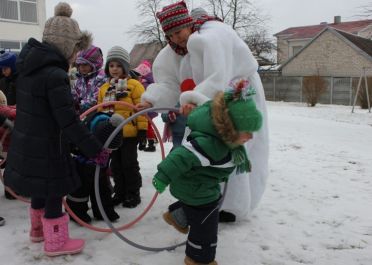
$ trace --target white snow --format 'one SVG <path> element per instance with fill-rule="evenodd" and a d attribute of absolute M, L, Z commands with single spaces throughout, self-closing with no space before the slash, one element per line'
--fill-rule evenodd
<path fill-rule="evenodd" d="M 286 265 L 305 264 L 328 265 L 372 265 L 372 114 L 365 110 L 358 109 L 352 115 L 350 106 L 318 105 L 313 109 L 298 103 L 278 103 L 268 102 L 270 134 L 270 173 L 265 193 L 259 206 L 249 218 L 232 224 L 221 224 L 216 259 L 220 265 Z M 0 201 L 0 215 L 6 219 L 6 225 L 0 228 L 0 264 L 49 264 L 152 265 L 168 265 L 183 264 L 184 247 L 180 247 L 173 251 L 149 252 L 137 249 L 125 243 L 113 234 L 99 233 L 80 227 L 74 223 L 70 223 L 71 237 L 81 237 L 86 239 L 86 247 L 82 254 L 63 257 L 49 258 L 42 254 L 42 243 L 31 243 L 28 238 L 29 226 L 27 204 L 19 201 L 10 201 L 1 196 Z M 162 220 L 161 215 L 166 209 L 167 205 L 174 200 L 167 191 L 159 196 L 154 206 L 144 218 L 132 228 L 123 232 L 123 235 L 139 244 L 155 247 L 167 246 L 184 241 L 186 237 L 176 231 Z M 134 219 L 149 202 L 154 193 L 151 183 L 152 177 L 161 158 L 159 144 L 156 153 L 139 152 L 143 182 L 141 207 L 134 209 L 117 208 L 121 216 L 120 221 L 114 225 L 122 225 Z M 106 227 L 105 222 L 93 222 L 97 226 Z M 162 123 L 158 117 L 156 122 L 161 130 Z M 169 151 L 171 144 L 166 142 L 166 150 Z"/>

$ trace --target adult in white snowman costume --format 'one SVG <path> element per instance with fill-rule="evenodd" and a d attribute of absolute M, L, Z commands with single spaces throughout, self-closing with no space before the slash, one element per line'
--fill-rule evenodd
<path fill-rule="evenodd" d="M 252 167 L 251 172 L 242 174 L 235 174 L 229 178 L 228 187 L 224 201 L 221 208 L 220 221 L 235 221 L 235 217 L 242 218 L 247 217 L 258 204 L 264 192 L 268 173 L 268 137 L 267 114 L 264 92 L 260 78 L 257 72 L 258 64 L 247 45 L 229 25 L 223 23 L 217 18 L 206 15 L 200 15 L 194 19 L 190 16 L 185 2 L 182 1 L 165 7 L 157 15 L 168 42 L 167 46 L 160 51 L 153 64 L 153 71 L 155 83 L 149 85 L 146 91 L 142 96 L 142 102 L 136 106 L 140 109 L 152 107 L 173 107 L 180 101 L 182 114 L 188 114 L 194 106 L 199 105 L 212 98 L 218 91 L 222 91 L 227 88 L 232 80 L 239 78 L 248 79 L 256 90 L 255 100 L 257 107 L 263 114 L 264 122 L 262 129 L 254 134 L 254 138 L 245 145 Z"/>

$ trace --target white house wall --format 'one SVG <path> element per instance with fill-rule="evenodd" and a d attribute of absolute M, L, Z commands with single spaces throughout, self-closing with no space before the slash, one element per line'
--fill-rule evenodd
<path fill-rule="evenodd" d="M 368 67 L 367 74 L 372 76 L 372 60 L 363 55 L 343 40 L 330 31 L 326 31 L 286 65 L 282 68 L 282 76 L 308 76 L 318 74 L 322 76 L 345 77 L 356 77 L 360 76 L 363 67 Z"/>
<path fill-rule="evenodd" d="M 17 21 L 13 21 L 5 20 L 0 19 L 0 41 L 13 41 L 26 42 L 30 37 L 34 37 L 38 40 L 41 40 L 45 22 L 46 20 L 46 11 L 45 0 L 37 0 L 38 23 L 26 23 Z"/>

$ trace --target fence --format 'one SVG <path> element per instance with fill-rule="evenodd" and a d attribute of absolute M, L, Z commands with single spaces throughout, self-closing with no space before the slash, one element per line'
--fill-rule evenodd
<path fill-rule="evenodd" d="M 304 102 L 305 100 L 302 94 L 303 77 L 289 77 L 272 74 L 260 73 L 267 100 L 276 101 L 299 102 Z M 319 103 L 326 104 L 351 105 L 354 97 L 359 77 L 322 77 L 326 80 L 327 86 L 326 92 L 322 94 Z"/>

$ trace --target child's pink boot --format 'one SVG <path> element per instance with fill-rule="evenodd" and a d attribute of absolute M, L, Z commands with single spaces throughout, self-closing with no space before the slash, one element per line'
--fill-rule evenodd
<path fill-rule="evenodd" d="M 42 218 L 42 220 L 44 231 L 44 240 L 45 238 L 44 247 L 44 253 L 48 256 L 57 256 L 61 255 L 74 254 L 78 253 L 82 251 L 84 247 L 85 241 L 81 239 L 70 239 L 69 236 L 69 228 L 68 230 L 69 216 L 65 214 L 62 217 L 51 219 Z"/>
<path fill-rule="evenodd" d="M 44 209 L 36 209 L 30 208 L 29 212 L 31 224 L 31 229 L 29 234 L 30 238 L 31 241 L 37 243 L 35 242 L 40 242 L 44 240 L 43 229 L 43 227 L 41 219 L 44 215 L 45 212 Z"/>

